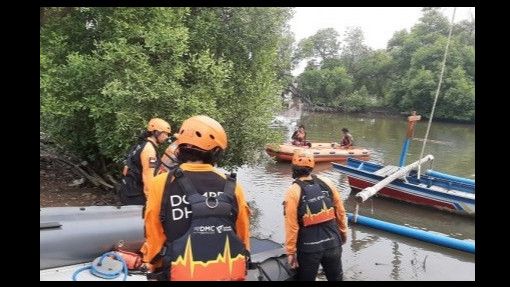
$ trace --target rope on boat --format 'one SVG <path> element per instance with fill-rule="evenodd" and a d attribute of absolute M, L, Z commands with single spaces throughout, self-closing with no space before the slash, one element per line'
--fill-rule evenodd
<path fill-rule="evenodd" d="M 428 124 L 421 151 L 419 158 L 422 158 L 423 156 L 426 144 L 429 134 L 430 128 L 432 121 L 437 101 L 442 81 L 445 68 L 446 60 L 447 55 L 452 33 L 456 8 L 454 6 L 448 37 L 443 58 L 441 70 L 438 84 L 433 104 Z M 417 178 L 420 179 L 421 169 L 421 165 L 419 165 L 418 168 Z"/>

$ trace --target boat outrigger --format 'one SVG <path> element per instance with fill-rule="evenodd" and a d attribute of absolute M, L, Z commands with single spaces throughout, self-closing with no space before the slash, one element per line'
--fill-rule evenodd
<path fill-rule="evenodd" d="M 432 155 L 427 156 L 411 165 L 404 167 L 405 157 L 409 143 L 414 131 L 415 122 L 421 118 L 414 114 L 408 117 L 408 127 L 407 138 L 404 143 L 400 160 L 400 166 L 388 165 L 382 165 L 377 163 L 355 159 L 350 159 L 344 164 L 333 163 L 333 168 L 347 175 L 351 188 L 356 191 L 363 190 L 368 192 L 361 192 L 356 195 L 362 202 L 377 192 L 378 195 L 420 205 L 427 206 L 456 213 L 473 216 L 475 215 L 475 180 L 455 176 L 431 170 L 427 170 L 425 174 L 420 175 L 418 168 L 427 161 L 434 160 Z"/>

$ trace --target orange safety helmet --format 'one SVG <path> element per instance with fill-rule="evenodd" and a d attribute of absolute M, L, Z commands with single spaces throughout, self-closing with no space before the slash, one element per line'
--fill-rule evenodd
<path fill-rule="evenodd" d="M 176 141 L 177 145 L 185 144 L 189 144 L 206 151 L 209 151 L 217 147 L 225 150 L 227 146 L 227 135 L 220 123 L 210 117 L 203 115 L 199 115 L 191 117 L 184 121 L 179 131 L 178 136 Z"/>
<path fill-rule="evenodd" d="M 158 118 L 154 118 L 149 121 L 147 128 L 148 131 L 154 131 L 167 132 L 170 136 L 171 130 L 171 128 L 169 123 L 162 119 Z"/>
<path fill-rule="evenodd" d="M 309 152 L 307 152 L 303 150 L 296 149 L 294 152 L 292 160 L 292 164 L 296 166 L 314 168 L 315 164 L 314 155 Z"/>

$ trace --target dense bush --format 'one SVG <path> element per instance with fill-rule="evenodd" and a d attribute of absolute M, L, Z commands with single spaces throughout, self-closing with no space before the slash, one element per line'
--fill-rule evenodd
<path fill-rule="evenodd" d="M 233 166 L 253 162 L 256 157 L 255 151 L 263 148 L 264 144 L 276 139 L 277 135 L 268 126 L 278 108 L 281 92 L 289 80 L 288 75 L 292 67 L 290 51 L 293 40 L 286 22 L 292 17 L 292 9 L 286 8 L 41 8 L 40 56 L 41 129 L 66 148 L 85 159 L 118 165 L 149 119 L 156 116 L 168 120 L 175 132 L 183 120 L 192 115 L 205 114 L 217 119 L 227 131 L 230 145 L 223 164 Z"/>
<path fill-rule="evenodd" d="M 363 43 L 363 33 L 359 27 L 351 27 L 346 32 L 341 45 L 337 39 L 339 35 L 334 29 L 322 29 L 312 36 L 304 39 L 299 43 L 295 56 L 298 60 L 310 58 L 309 65 L 297 80 L 304 97 L 310 98 L 315 105 L 334 107 L 343 106 L 342 110 L 353 111 L 364 111 L 370 108 L 380 107 L 403 111 L 416 110 L 419 114 L 426 115 L 430 113 L 438 83 L 449 27 L 448 19 L 436 8 L 424 8 L 422 18 L 408 31 L 397 31 L 388 42 L 387 49 L 373 51 Z M 435 118 L 474 122 L 475 100 L 474 79 L 475 81 L 474 19 L 461 21 L 454 25 L 442 84 L 435 114 Z M 349 79 L 350 84 L 346 85 L 344 79 Z"/>

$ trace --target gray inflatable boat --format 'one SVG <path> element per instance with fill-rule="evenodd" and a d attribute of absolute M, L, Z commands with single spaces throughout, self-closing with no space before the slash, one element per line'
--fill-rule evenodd
<path fill-rule="evenodd" d="M 127 249 L 138 250 L 144 241 L 143 226 L 143 221 L 141 217 L 141 206 L 92 206 L 90 207 L 53 207 L 40 209 L 40 281 L 70 281 L 75 271 L 89 264 L 96 258 L 109 251 L 121 244 Z M 251 246 L 252 267 L 248 271 L 247 281 L 281 281 L 294 280 L 295 273 L 288 265 L 284 249 L 282 245 L 268 239 L 259 239 L 251 237 Z M 87 272 L 82 272 L 77 280 L 106 280 L 92 275 Z M 146 276 L 130 274 L 127 281 L 146 281 Z M 123 280 L 121 275 L 115 280 Z"/>

